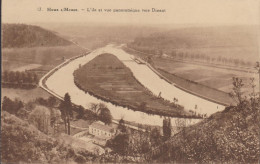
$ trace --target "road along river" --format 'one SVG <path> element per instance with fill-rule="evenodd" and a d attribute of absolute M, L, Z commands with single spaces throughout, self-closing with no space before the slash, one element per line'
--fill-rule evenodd
<path fill-rule="evenodd" d="M 149 115 L 145 113 L 141 112 L 135 111 L 108 103 L 98 99 L 86 93 L 78 88 L 74 83 L 73 72 L 80 67 L 78 65 L 83 65 L 95 58 L 97 56 L 103 53 L 110 53 L 118 57 L 126 66 L 130 68 L 137 80 L 138 80 L 156 95 L 158 95 L 161 91 L 161 97 L 168 100 L 173 101 L 173 97 L 178 98 L 179 102 L 178 103 L 183 106 L 187 109 L 194 109 L 195 105 L 198 107 L 197 112 L 211 114 L 224 109 L 224 106 L 203 99 L 195 96 L 177 88 L 163 80 L 148 67 L 142 64 L 138 64 L 135 62 L 128 62 L 133 59 L 131 59 L 131 55 L 127 53 L 122 50 L 111 45 L 98 49 L 85 56 L 80 57 L 73 60 L 59 69 L 55 72 L 47 79 L 45 83 L 47 87 L 46 89 L 44 85 L 40 84 L 43 88 L 48 90 L 56 96 L 63 97 L 67 92 L 70 94 L 72 102 L 77 105 L 81 105 L 87 108 L 89 107 L 90 103 L 103 103 L 107 105 L 110 110 L 112 115 L 114 119 L 118 119 L 123 118 L 128 121 L 144 124 L 155 125 L 162 126 L 163 118 L 157 115 Z M 188 123 L 192 124 L 201 121 L 198 119 L 189 119 Z M 178 118 L 172 118 L 172 122 L 173 126 Z"/>

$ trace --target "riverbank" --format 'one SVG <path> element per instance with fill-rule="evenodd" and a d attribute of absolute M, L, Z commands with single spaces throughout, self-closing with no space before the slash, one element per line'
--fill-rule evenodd
<path fill-rule="evenodd" d="M 39 87 L 41 88 L 50 94 L 61 100 L 63 100 L 63 98 L 51 90 L 50 90 L 46 84 L 47 79 L 57 71 L 61 68 L 65 66 L 70 63 L 70 62 L 83 56 L 85 56 L 89 54 L 91 52 L 84 52 L 86 53 L 70 58 L 66 60 L 62 63 L 51 70 L 46 74 L 39 80 Z"/>
<path fill-rule="evenodd" d="M 152 64 L 147 64 L 150 69 L 167 82 L 182 90 L 186 92 L 202 98 L 209 101 L 216 103 L 221 105 L 228 106 L 234 102 L 230 96 L 226 93 L 224 92 L 198 83 L 181 77 L 174 74 L 172 74 L 161 68 L 157 68 L 157 64 L 150 65 Z M 127 47 L 122 48 L 127 52 L 131 53 L 132 55 L 136 55 L 141 58 L 143 58 L 145 54 L 146 55 L 150 55 L 142 52 L 136 51 Z"/>
<path fill-rule="evenodd" d="M 151 71 L 144 65 L 138 65 L 134 62 L 127 62 L 130 58 L 129 54 L 126 54 L 121 50 L 109 45 L 110 46 L 103 47 L 96 50 L 87 55 L 72 61 L 68 64 L 66 66 L 62 67 L 51 76 L 50 76 L 46 82 L 46 84 L 50 90 L 56 94 L 61 97 L 66 93 L 69 93 L 71 96 L 71 100 L 74 104 L 83 106 L 84 108 L 89 109 L 91 103 L 103 103 L 109 108 L 114 119 L 119 119 L 124 118 L 124 120 L 138 124 L 144 124 L 154 126 L 162 126 L 163 118 L 165 118 L 158 115 L 150 115 L 143 112 L 136 111 L 130 110 L 121 106 L 116 106 L 109 102 L 106 102 L 96 98 L 81 90 L 75 85 L 74 81 L 73 72 L 77 69 L 82 65 L 86 64 L 97 56 L 103 53 L 110 53 L 114 54 L 129 68 L 130 68 L 136 78 L 139 82 L 147 87 L 153 94 L 158 95 L 159 93 L 154 92 L 150 85 L 146 83 L 147 79 L 152 84 L 162 84 L 158 86 L 162 86 L 171 87 L 163 89 L 163 93 L 170 93 L 169 97 L 173 97 L 172 94 L 179 96 L 182 100 L 182 96 L 193 99 L 195 100 L 187 103 L 192 103 L 191 106 L 193 106 L 193 102 L 197 102 L 198 104 L 205 105 L 209 106 L 210 111 L 210 113 L 215 112 L 214 108 L 210 108 L 210 107 L 215 105 L 208 102 L 209 103 L 203 101 L 200 103 L 201 100 L 194 97 L 190 95 L 186 95 L 184 92 L 177 90 L 175 92 L 175 87 L 169 86 L 164 82 L 159 80 L 158 76 Z M 138 72 L 141 73 L 140 70 L 147 72 L 148 71 L 146 78 L 140 79 Z M 190 119 L 192 124 L 199 122 L 202 119 Z M 180 118 L 171 117 L 172 123 L 174 127 L 176 119 L 179 120 Z M 218 109 L 221 110 L 222 108 Z M 164 96 L 164 94 L 161 95 Z"/>
<path fill-rule="evenodd" d="M 147 88 L 140 83 L 135 78 L 130 70 L 119 60 L 115 56 L 111 54 L 101 54 L 88 63 L 82 66 L 73 73 L 74 77 L 74 82 L 76 86 L 85 92 L 95 97 L 104 101 L 136 111 L 140 111 L 144 112 L 148 114 L 154 114 L 162 116 L 172 117 L 189 118 L 197 118 L 199 117 L 184 111 L 184 108 L 181 106 L 165 100 L 157 96 L 152 94 Z"/>

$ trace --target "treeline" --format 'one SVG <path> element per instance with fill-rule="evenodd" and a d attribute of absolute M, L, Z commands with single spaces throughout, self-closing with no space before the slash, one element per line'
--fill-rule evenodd
<path fill-rule="evenodd" d="M 2 77 L 2 85 L 3 87 L 18 88 L 22 88 L 26 89 L 35 88 L 37 85 L 39 80 L 37 74 L 33 72 L 23 71 L 24 72 L 15 71 L 17 72 L 11 71 L 4 71 Z"/>
<path fill-rule="evenodd" d="M 169 54 L 172 58 L 177 59 L 184 60 L 197 61 L 201 61 L 207 63 L 212 63 L 226 65 L 232 65 L 236 66 L 249 67 L 253 65 L 253 63 L 249 61 L 246 61 L 242 59 L 236 58 L 230 58 L 222 56 L 218 56 L 218 57 L 208 55 L 201 53 L 194 53 L 181 52 L 174 50 Z"/>

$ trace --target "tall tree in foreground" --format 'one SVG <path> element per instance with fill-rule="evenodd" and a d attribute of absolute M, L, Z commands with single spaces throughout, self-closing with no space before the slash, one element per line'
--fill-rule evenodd
<path fill-rule="evenodd" d="M 70 119 L 72 116 L 73 115 L 72 110 L 72 105 L 70 96 L 67 92 L 64 97 L 64 101 L 61 102 L 60 107 L 62 119 L 64 120 L 65 128 L 65 133 L 66 133 L 70 135 Z"/>
<path fill-rule="evenodd" d="M 47 108 L 43 106 L 36 106 L 34 110 L 30 113 L 29 118 L 29 122 L 35 125 L 38 129 L 46 134 L 50 133 L 49 132 L 49 129 L 51 118 L 50 110 Z"/>
<path fill-rule="evenodd" d="M 153 145 L 159 145 L 161 142 L 161 137 L 160 130 L 157 128 L 153 128 L 150 134 L 151 141 Z"/>
<path fill-rule="evenodd" d="M 167 119 L 166 117 L 163 121 L 163 134 L 166 140 L 167 139 L 171 137 L 171 128 L 172 130 L 171 126 L 171 122 L 170 118 Z"/>

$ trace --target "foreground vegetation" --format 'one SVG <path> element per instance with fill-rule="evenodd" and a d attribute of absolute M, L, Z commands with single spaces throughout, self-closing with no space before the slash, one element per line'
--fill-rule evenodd
<path fill-rule="evenodd" d="M 255 86 L 252 86 L 253 91 L 249 99 L 243 96 L 241 89 L 243 86 L 242 80 L 234 77 L 234 96 L 238 101 L 238 105 L 227 107 L 224 111 L 216 113 L 199 123 L 189 127 L 184 127 L 180 132 L 158 147 L 147 153 L 147 158 L 153 161 L 160 162 L 197 163 L 209 163 L 213 162 L 220 163 L 255 163 L 259 162 L 260 149 L 259 140 L 260 130 L 259 132 L 260 112 L 260 100 L 258 94 L 254 89 Z"/>
<path fill-rule="evenodd" d="M 71 106 L 64 106 L 70 103 L 67 95 L 64 101 L 61 102 L 53 97 L 49 97 L 48 99 L 38 98 L 36 100 L 25 103 L 17 99 L 13 100 L 6 97 L 3 98 L 1 121 L 1 134 L 5 138 L 1 140 L 1 145 L 3 149 L 1 152 L 1 156 L 2 162 L 12 163 L 22 162 L 31 163 L 55 163 L 74 162 L 79 163 L 90 162 L 121 162 L 126 161 L 131 162 L 139 160 L 123 156 L 119 153 L 115 152 L 108 154 L 107 153 L 100 155 L 93 144 L 89 147 L 89 143 L 73 137 L 71 135 L 84 131 L 79 127 L 77 129 L 77 123 L 82 122 L 90 124 L 96 120 L 100 120 L 107 124 L 111 124 L 112 118 L 108 108 L 102 104 L 92 104 L 90 109 L 86 111 L 83 107 Z M 70 127 L 70 122 L 75 126 Z M 64 128 L 64 122 L 66 127 Z"/>
<path fill-rule="evenodd" d="M 224 111 L 215 114 L 195 125 L 188 127 L 185 120 L 180 120 L 177 124 L 179 129 L 177 134 L 172 137 L 172 129 L 170 121 L 164 118 L 162 132 L 157 128 L 150 129 L 145 131 L 135 131 L 126 128 L 122 119 L 119 122 L 118 130 L 122 131 L 109 141 L 106 146 L 111 148 L 112 152 L 103 154 L 98 156 L 87 149 L 75 145 L 72 146 L 67 143 L 74 142 L 78 142 L 77 145 L 81 142 L 61 133 L 66 133 L 69 131 L 63 129 L 64 125 L 64 110 L 68 110 L 65 106 L 52 96 L 47 99 L 39 98 L 32 102 L 24 103 L 18 99 L 14 100 L 5 97 L 2 106 L 3 111 L 1 117 L 2 133 L 3 139 L 1 140 L 3 149 L 1 156 L 3 162 L 37 162 L 60 163 L 65 161 L 72 162 L 85 162 L 89 161 L 94 162 L 145 162 L 150 161 L 159 163 L 163 162 L 194 163 L 225 162 L 231 162 L 256 163 L 260 154 L 259 143 L 259 134 L 260 109 L 258 93 L 255 90 L 255 86 L 252 86 L 252 93 L 250 99 L 246 99 L 241 92 L 243 85 L 242 80 L 234 78 L 234 91 L 232 95 L 238 102 L 238 106 L 227 107 Z M 101 104 L 92 104 L 90 110 L 85 110 L 83 107 L 71 106 L 72 114 L 70 119 L 85 119 L 89 121 L 93 120 L 103 119 L 107 114 L 106 110 L 101 114 L 105 107 Z M 71 135 L 80 132 L 75 129 L 71 128 Z M 106 123 L 111 123 L 111 117 L 105 117 L 103 121 L 110 120 Z"/>
<path fill-rule="evenodd" d="M 151 157 L 157 161 L 166 162 L 186 162 L 190 163 L 197 162 L 202 163 L 215 162 L 220 163 L 218 162 L 249 163 L 254 163 L 258 161 L 260 153 L 259 146 L 259 107 L 251 109 L 245 106 L 241 107 L 228 108 L 224 111 L 216 114 L 195 126 L 186 129 L 172 138 L 160 147 L 158 149 L 158 154 L 156 153 Z"/>
<path fill-rule="evenodd" d="M 33 126 L 26 122 L 9 113 L 4 111 L 1 115 L 1 137 L 2 135 L 1 144 L 2 149 L 1 154 L 1 161 L 5 163 L 16 163 L 20 162 L 31 163 L 57 163 L 74 162 L 72 161 L 79 162 L 94 161 L 96 155 L 93 154 L 83 149 L 79 149 L 68 144 L 64 144 L 62 140 L 58 140 L 52 137 L 48 136 Z"/>

